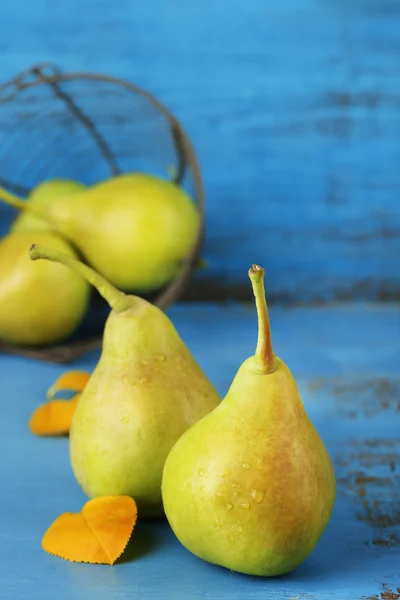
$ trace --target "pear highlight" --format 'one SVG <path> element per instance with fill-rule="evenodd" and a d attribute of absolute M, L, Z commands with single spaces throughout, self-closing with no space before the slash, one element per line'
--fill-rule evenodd
<path fill-rule="evenodd" d="M 96 287 L 112 308 L 105 327 L 101 357 L 79 400 L 72 422 L 70 434 L 70 454 L 73 471 L 82 488 L 89 497 L 127 495 L 133 497 L 138 505 L 140 517 L 163 515 L 161 492 L 161 477 L 166 457 L 176 441 L 185 431 L 219 404 L 220 398 L 167 317 L 162 311 L 142 298 L 124 294 L 91 268 L 59 252 L 33 245 L 30 255 L 33 260 L 44 259 L 59 262 L 73 270 Z"/>
<path fill-rule="evenodd" d="M 263 282 L 264 270 L 255 264 L 249 272 L 256 300 L 259 328 L 256 352 L 241 365 L 224 400 L 215 410 L 196 424 L 179 439 L 168 456 L 163 473 L 162 490 L 165 513 L 176 536 L 187 549 L 202 559 L 241 573 L 262 576 L 277 576 L 295 569 L 312 551 L 328 523 L 335 500 L 335 475 L 329 455 L 321 439 L 305 412 L 296 383 L 287 366 L 273 352 L 269 320 Z"/>

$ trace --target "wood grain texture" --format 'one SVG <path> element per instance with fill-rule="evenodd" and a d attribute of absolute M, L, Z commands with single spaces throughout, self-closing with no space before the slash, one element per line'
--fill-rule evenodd
<path fill-rule="evenodd" d="M 0 599 L 25 598 L 32 600 L 85 600 L 89 598 L 122 600 L 136 598 L 144 600 L 281 600 L 314 598 L 318 600 L 378 600 L 382 598 L 399 598 L 400 576 L 400 485 L 399 400 L 400 382 L 398 369 L 400 313 L 397 306 L 353 304 L 329 308 L 273 308 L 271 318 L 276 353 L 285 360 L 297 379 L 307 412 L 325 441 L 334 460 L 338 483 L 338 495 L 331 522 L 317 547 L 304 564 L 288 576 L 272 579 L 245 577 L 205 563 L 188 553 L 177 541 L 165 522 L 139 523 L 124 558 L 113 567 L 72 564 L 44 553 L 39 546 L 42 534 L 53 520 L 64 511 L 79 511 L 86 499 L 74 480 L 69 463 L 67 439 L 34 438 L 28 431 L 27 423 L 32 410 L 43 401 L 47 387 L 61 372 L 62 368 L 12 357 L 0 357 L 0 396 L 2 400 L 0 447 Z M 180 333 L 221 394 L 225 394 L 240 363 L 254 351 L 256 340 L 255 312 L 238 306 L 185 305 L 173 307 L 170 313 Z M 92 369 L 97 357 L 93 354 L 75 364 L 77 368 Z"/>
<path fill-rule="evenodd" d="M 199 153 L 208 192 L 207 227 L 205 255 L 210 267 L 198 281 L 242 296 L 250 263 L 260 262 L 269 270 L 271 298 L 289 302 L 346 298 L 398 298 L 400 291 L 400 204 L 398 200 L 400 188 L 400 60 L 400 4 L 393 0 L 324 0 L 220 1 L 148 0 L 144 2 L 93 0 L 71 0 L 67 3 L 40 0 L 27 4 L 22 0 L 6 1 L 1 2 L 0 45 L 1 78 L 5 80 L 35 62 L 52 60 L 67 70 L 95 70 L 126 77 L 153 92 L 183 121 Z M 24 153 L 34 149 L 21 147 Z"/>

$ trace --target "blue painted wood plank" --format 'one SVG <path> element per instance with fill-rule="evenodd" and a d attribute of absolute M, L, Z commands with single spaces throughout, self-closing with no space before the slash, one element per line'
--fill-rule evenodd
<path fill-rule="evenodd" d="M 204 173 L 208 195 L 205 257 L 210 267 L 203 277 L 230 287 L 246 285 L 247 265 L 258 261 L 267 267 L 271 277 L 271 297 L 289 301 L 344 298 L 397 298 L 400 290 L 400 207 L 399 132 L 400 78 L 399 47 L 400 5 L 392 0 L 354 2 L 318 0 L 232 2 L 152 0 L 146 2 L 82 0 L 50 4 L 44 0 L 28 4 L 21 0 L 3 3 L 0 36 L 1 75 L 5 80 L 36 61 L 55 61 L 68 70 L 96 70 L 125 77 L 151 90 L 173 109 L 185 125 L 198 150 Z M 17 151 L 1 156 L 0 173 L 12 174 L 22 160 L 21 154 L 35 151 L 22 138 Z M 93 165 L 73 163 L 60 168 L 59 175 L 94 176 Z"/>
<path fill-rule="evenodd" d="M 399 401 L 400 309 L 394 305 L 353 304 L 324 308 L 272 308 L 271 315 L 276 352 L 286 361 L 298 381 L 306 409 L 325 441 L 334 460 L 338 483 L 338 496 L 331 522 L 316 549 L 303 565 L 288 576 L 272 579 L 246 577 L 205 563 L 191 555 L 179 544 L 165 522 L 139 523 L 124 559 L 113 567 L 72 564 L 46 554 L 41 550 L 40 540 L 47 526 L 63 511 L 78 511 L 86 499 L 71 474 L 67 439 L 39 439 L 28 434 L 27 422 L 32 410 L 43 400 L 47 387 L 62 371 L 61 367 L 4 355 L 0 357 L 0 396 L 2 400 L 2 428 L 0 438 L 0 597 L 4 600 L 28 597 L 32 600 L 83 600 L 89 598 L 124 600 L 130 598 L 176 600 L 240 600 L 299 599 L 375 600 L 400 598 L 400 479 Z M 240 362 L 253 352 L 256 336 L 255 311 L 233 304 L 228 306 L 206 305 L 180 305 L 171 309 L 170 314 L 182 336 L 221 394 L 225 394 Z M 98 354 L 92 353 L 75 364 L 80 368 L 93 368 Z"/>

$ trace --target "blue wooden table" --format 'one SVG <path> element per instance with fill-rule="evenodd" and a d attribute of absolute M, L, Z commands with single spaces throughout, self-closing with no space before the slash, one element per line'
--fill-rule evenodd
<path fill-rule="evenodd" d="M 139 522 L 125 554 L 113 567 L 69 563 L 41 551 L 41 538 L 48 525 L 62 512 L 80 510 L 86 499 L 73 477 L 69 463 L 67 438 L 45 439 L 31 436 L 26 425 L 32 410 L 43 401 L 47 387 L 63 371 L 62 367 L 4 355 L 0 357 L 0 393 L 2 410 L 0 444 L 1 479 L 0 504 L 0 600 L 88 600 L 131 599 L 194 600 L 349 599 L 391 600 L 400 597 L 400 380 L 399 367 L 400 345 L 400 309 L 397 305 L 355 304 L 326 307 L 294 308 L 271 308 L 271 316 L 276 352 L 288 363 L 299 384 L 306 410 L 323 437 L 334 460 L 338 482 L 338 495 L 332 519 L 318 546 L 302 566 L 289 575 L 274 579 L 263 579 L 239 575 L 205 563 L 188 553 L 175 538 L 166 522 Z M 256 321 L 254 309 L 236 304 L 223 305 L 177 305 L 169 312 L 182 336 L 221 394 L 225 394 L 239 364 L 253 352 L 256 336 Z M 98 355 L 90 354 L 73 366 L 92 369 Z"/>

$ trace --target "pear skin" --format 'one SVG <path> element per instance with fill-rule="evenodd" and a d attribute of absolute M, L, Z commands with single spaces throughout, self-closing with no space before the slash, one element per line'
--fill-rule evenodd
<path fill-rule="evenodd" d="M 329 455 L 320 437 L 305 412 L 296 383 L 287 366 L 273 354 L 268 316 L 263 285 L 263 269 L 254 265 L 250 272 L 255 293 L 259 318 L 259 336 L 256 354 L 245 361 L 239 369 L 225 398 L 216 409 L 186 432 L 174 446 L 165 464 L 162 486 L 164 507 L 169 522 L 177 537 L 186 548 L 202 559 L 241 573 L 262 576 L 274 576 L 286 573 L 298 566 L 312 551 L 329 521 L 335 498 L 335 475 Z"/>
<path fill-rule="evenodd" d="M 59 198 L 44 206 L 33 205 L 14 196 L 5 190 L 0 189 L 1 200 L 21 210 L 29 212 L 47 220 L 53 229 L 72 242 L 85 258 L 87 262 L 119 289 L 144 293 L 161 288 L 177 275 L 181 269 L 184 260 L 196 244 L 200 226 L 200 217 L 194 202 L 182 188 L 172 182 L 154 176 L 136 173 L 117 176 L 85 189 L 67 198 Z"/>
<path fill-rule="evenodd" d="M 31 251 L 31 258 L 45 258 L 62 262 L 87 278 L 113 307 L 105 327 L 101 357 L 79 400 L 70 431 L 70 456 L 74 474 L 87 495 L 91 497 L 106 495 L 129 495 L 135 499 L 141 517 L 163 515 L 161 492 L 161 477 L 166 457 L 176 441 L 186 430 L 216 407 L 220 401 L 218 394 L 196 362 L 169 319 L 161 310 L 141 298 L 125 295 L 88 267 L 59 253 L 34 246 Z"/>
<path fill-rule="evenodd" d="M 34 264 L 29 260 L 29 250 L 33 242 L 40 242 L 75 257 L 75 253 L 68 243 L 59 236 L 51 232 L 39 231 L 34 233 L 23 232 L 7 234 L 0 242 L 0 340 L 13 344 L 38 346 L 60 342 L 70 336 L 81 322 L 87 310 L 90 296 L 90 286 L 75 273 L 62 270 L 50 263 Z"/>
<path fill-rule="evenodd" d="M 44 181 L 33 189 L 28 196 L 27 201 L 36 206 L 41 207 L 45 207 L 55 200 L 61 198 L 64 200 L 85 189 L 84 185 L 78 182 L 72 180 L 62 179 L 55 179 Z M 32 213 L 24 211 L 19 214 L 11 226 L 10 231 L 14 233 L 19 232 L 48 231 L 53 229 L 51 224 L 47 221 Z"/>

